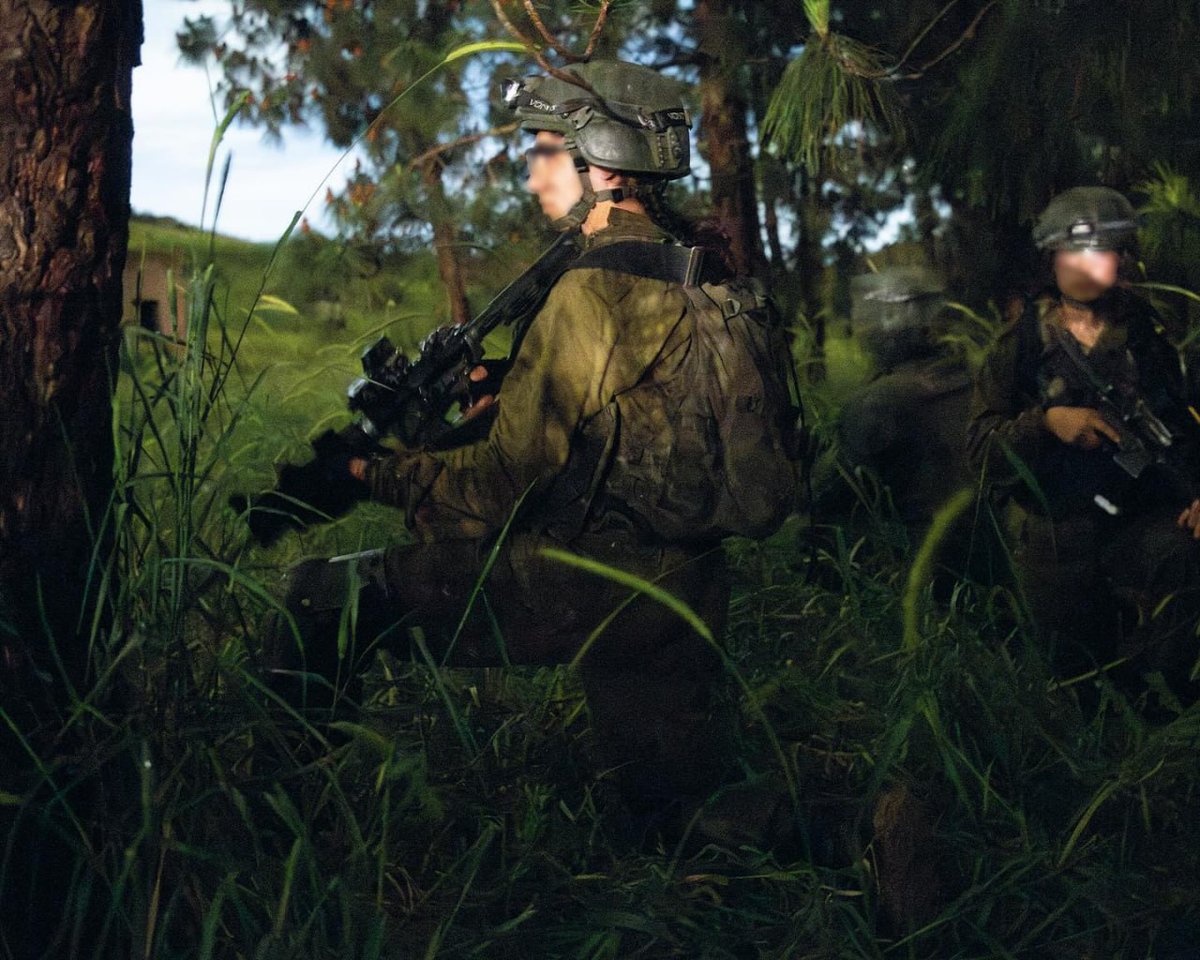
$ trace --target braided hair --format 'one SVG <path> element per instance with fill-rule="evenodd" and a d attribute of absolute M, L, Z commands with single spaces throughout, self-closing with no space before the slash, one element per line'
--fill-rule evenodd
<path fill-rule="evenodd" d="M 737 273 L 730 254 L 731 248 L 731 234 L 716 217 L 692 219 L 679 212 L 666 197 L 668 182 L 663 180 L 633 180 L 630 184 L 636 197 L 644 206 L 651 220 L 682 244 L 703 247 L 713 255 L 722 274 L 731 278 Z"/>

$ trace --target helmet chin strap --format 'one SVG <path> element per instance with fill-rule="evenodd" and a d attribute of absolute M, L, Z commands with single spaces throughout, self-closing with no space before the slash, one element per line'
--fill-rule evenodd
<path fill-rule="evenodd" d="M 1101 292 L 1096 298 L 1086 301 L 1070 296 L 1060 290 L 1059 292 L 1061 301 L 1069 306 L 1083 310 L 1095 311 L 1104 307 L 1114 295 L 1115 287 L 1110 287 Z"/>
<path fill-rule="evenodd" d="M 1093 309 L 1101 298 L 1099 297 L 1086 301 L 1076 298 L 1060 292 L 1060 299 L 1069 306 L 1079 309 Z"/>
<path fill-rule="evenodd" d="M 581 197 L 566 214 L 549 222 L 551 228 L 558 232 L 564 232 L 581 227 L 598 202 L 608 202 L 619 203 L 631 193 L 623 188 L 615 188 L 596 192 L 592 186 L 588 172 L 588 163 L 573 140 L 568 139 L 565 144 L 572 158 L 582 186 L 583 192 Z"/>

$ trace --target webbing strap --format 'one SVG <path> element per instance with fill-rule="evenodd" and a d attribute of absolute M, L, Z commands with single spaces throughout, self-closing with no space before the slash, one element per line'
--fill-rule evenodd
<path fill-rule="evenodd" d="M 607 269 L 640 277 L 678 283 L 690 287 L 717 280 L 712 270 L 706 269 L 704 248 L 671 243 L 660 243 L 633 240 L 614 242 L 584 253 L 569 265 L 569 269 L 594 268 Z"/>

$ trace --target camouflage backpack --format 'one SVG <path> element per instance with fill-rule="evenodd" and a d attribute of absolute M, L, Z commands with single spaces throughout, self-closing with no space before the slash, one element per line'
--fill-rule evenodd
<path fill-rule="evenodd" d="M 693 322 L 694 338 L 681 365 L 669 379 L 642 382 L 617 395 L 585 431 L 608 438 L 601 461 L 604 496 L 645 522 L 655 536 L 671 542 L 710 542 L 732 535 L 762 538 L 774 532 L 795 506 L 802 446 L 798 392 L 793 403 L 790 337 L 760 284 L 746 277 L 714 282 L 704 280 L 702 248 L 625 240 L 583 254 L 570 268 L 596 267 L 681 283 Z"/>

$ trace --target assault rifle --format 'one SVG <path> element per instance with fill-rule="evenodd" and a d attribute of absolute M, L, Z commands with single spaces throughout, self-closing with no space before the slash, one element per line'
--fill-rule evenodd
<path fill-rule="evenodd" d="M 1113 461 L 1132 479 L 1138 480 L 1152 464 L 1164 468 L 1184 486 L 1191 488 L 1194 484 L 1181 461 L 1183 454 L 1183 436 L 1170 428 L 1150 407 L 1144 395 L 1130 384 L 1118 383 L 1112 379 L 1103 377 L 1070 333 L 1055 327 L 1053 334 L 1062 356 L 1066 358 L 1076 376 L 1072 378 L 1083 387 L 1088 399 L 1118 433 L 1120 439 L 1114 444 L 1110 443 Z M 1094 498 L 1098 506 L 1111 515 L 1119 514 L 1121 508 L 1101 493 Z"/>
<path fill-rule="evenodd" d="M 513 327 L 513 345 L 509 357 L 515 356 L 528 325 L 557 280 L 580 253 L 577 232 L 560 236 L 528 270 L 502 290 L 474 319 L 465 324 L 440 327 L 426 337 L 413 360 L 404 355 L 385 337 L 375 342 L 362 355 L 363 376 L 349 386 L 347 404 L 358 418 L 342 431 L 327 431 L 312 441 L 314 457 L 304 465 L 286 464 L 278 467 L 275 489 L 251 498 L 239 494 L 229 501 L 236 511 L 244 513 L 254 538 L 266 546 L 278 540 L 285 532 L 334 518 L 348 511 L 367 491 L 349 475 L 349 460 L 388 453 L 380 442 L 391 434 L 408 447 L 446 448 L 477 439 L 480 433 L 447 419 L 453 409 L 465 410 L 480 393 L 493 391 L 502 372 L 481 383 L 471 382 L 470 371 L 484 364 L 484 338 L 502 324 Z M 507 369 L 506 361 L 495 365 L 501 371 Z"/>

